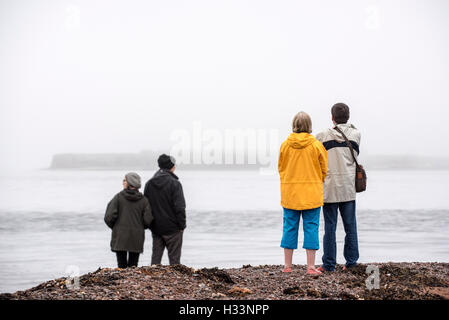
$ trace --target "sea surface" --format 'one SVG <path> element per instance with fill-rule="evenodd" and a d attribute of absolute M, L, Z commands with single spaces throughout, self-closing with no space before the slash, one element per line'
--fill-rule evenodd
<path fill-rule="evenodd" d="M 110 250 L 109 244 L 111 232 L 104 223 L 103 218 L 107 203 L 122 187 L 123 171 L 36 170 L 19 174 L 0 174 L 0 292 L 13 292 L 26 289 L 48 280 L 69 275 L 70 271 L 78 268 L 80 274 L 94 271 L 100 267 L 116 267 L 115 255 Z M 194 267 L 240 267 L 246 264 L 283 264 L 283 252 L 280 246 L 282 231 L 282 217 L 278 175 L 261 174 L 257 171 L 183 171 L 179 169 L 176 173 L 183 185 L 187 204 L 187 228 L 185 232 L 181 263 Z M 357 195 L 357 212 L 360 254 L 360 262 L 415 261 L 449 262 L 449 171 L 368 171 L 368 191 Z M 146 231 L 145 250 L 138 265 L 148 265 L 150 261 L 152 240 L 150 231 Z M 344 236 L 343 227 L 340 218 L 337 230 L 338 263 L 345 263 L 342 255 Z M 294 264 L 306 264 L 305 250 L 300 249 L 294 252 Z M 144 182 L 153 176 L 153 171 L 138 171 Z M 317 252 L 317 264 L 321 263 L 322 249 Z M 323 216 L 320 225 L 320 240 L 323 235 Z M 165 253 L 162 263 L 167 264 L 168 260 Z M 302 231 L 299 246 L 302 247 Z"/>

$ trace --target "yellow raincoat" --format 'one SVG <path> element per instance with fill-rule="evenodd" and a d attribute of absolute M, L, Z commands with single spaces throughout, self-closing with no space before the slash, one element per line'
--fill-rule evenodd
<path fill-rule="evenodd" d="M 313 135 L 306 133 L 291 133 L 287 139 L 282 143 L 279 156 L 278 167 L 281 183 L 281 204 L 284 208 L 296 210 L 304 210 L 317 208 L 323 206 L 323 183 L 325 179 L 327 171 L 327 152 L 322 143 L 315 139 Z"/>

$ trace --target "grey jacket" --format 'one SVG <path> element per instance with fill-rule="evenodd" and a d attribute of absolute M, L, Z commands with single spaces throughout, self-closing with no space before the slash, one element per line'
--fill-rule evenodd
<path fill-rule="evenodd" d="M 356 166 L 352 156 L 351 151 L 342 135 L 331 127 L 316 135 L 317 139 L 322 142 L 327 151 L 328 159 L 328 170 L 324 184 L 324 203 L 335 203 L 356 200 L 355 181 L 355 174 Z M 353 147 L 356 159 L 358 157 L 361 135 L 354 125 L 350 124 L 338 124 L 338 126 L 343 132 L 351 143 Z"/>
<path fill-rule="evenodd" d="M 112 233 L 110 245 L 112 251 L 127 251 L 139 253 L 143 253 L 143 248 L 145 237 L 145 228 L 149 228 L 153 218 L 148 200 L 138 190 L 125 189 L 115 195 L 113 199 L 108 203 L 104 219 L 105 223 L 112 229 Z"/>

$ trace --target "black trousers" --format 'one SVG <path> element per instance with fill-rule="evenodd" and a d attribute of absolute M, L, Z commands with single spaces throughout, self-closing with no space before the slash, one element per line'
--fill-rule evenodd
<path fill-rule="evenodd" d="M 136 267 L 137 267 L 140 253 L 131 252 L 123 251 L 116 251 L 117 260 L 118 266 L 119 268 Z M 127 257 L 128 253 L 130 255 Z"/>
<path fill-rule="evenodd" d="M 153 242 L 152 251 L 152 255 L 151 264 L 161 264 L 162 257 L 165 249 L 166 247 L 168 251 L 169 264 L 172 265 L 176 264 L 180 264 L 181 252 L 183 236 L 183 229 L 173 234 L 167 235 L 159 235 L 152 233 Z"/>

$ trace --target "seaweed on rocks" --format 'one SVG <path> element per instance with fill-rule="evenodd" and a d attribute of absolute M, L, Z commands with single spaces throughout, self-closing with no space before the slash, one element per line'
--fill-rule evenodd
<path fill-rule="evenodd" d="M 191 268 L 181 264 L 175 264 L 177 265 L 172 265 L 171 268 L 174 269 L 174 270 L 184 274 L 191 275 L 194 273 L 194 269 Z"/>
<path fill-rule="evenodd" d="M 426 300 L 449 299 L 449 263 L 396 263 L 383 263 L 361 264 L 345 270 L 338 265 L 335 272 L 326 272 L 316 278 L 306 275 L 306 266 L 294 264 L 292 273 L 282 273 L 282 265 L 245 266 L 238 268 L 221 269 L 217 268 L 203 268 L 198 270 L 182 265 L 165 266 L 159 265 L 123 269 L 113 268 L 100 268 L 79 278 L 79 288 L 71 288 L 66 285 L 67 278 L 59 278 L 42 283 L 28 290 L 0 294 L 0 300 L 40 299 L 92 299 L 96 300 L 143 299 L 180 299 L 184 300 L 199 299 L 258 299 L 275 300 L 286 299 L 299 300 L 324 299 L 347 300 L 387 300 L 396 299 Z M 372 264 L 379 268 L 379 288 L 367 288 L 367 282 L 369 275 L 366 268 Z"/>
<path fill-rule="evenodd" d="M 116 281 L 120 280 L 122 277 L 117 273 L 113 273 L 111 274 L 103 274 L 85 275 L 80 277 L 80 285 L 83 286 L 109 286 L 113 284 L 116 284 Z"/>
<path fill-rule="evenodd" d="M 299 286 L 295 286 L 293 287 L 286 288 L 283 290 L 283 294 L 290 295 L 292 294 L 305 295 L 305 293 Z"/>
<path fill-rule="evenodd" d="M 197 271 L 196 273 L 201 276 L 208 279 L 212 280 L 216 282 L 221 282 L 230 284 L 234 284 L 235 282 L 234 281 L 227 272 L 222 269 L 219 269 L 216 267 L 212 268 L 203 268 Z"/>

